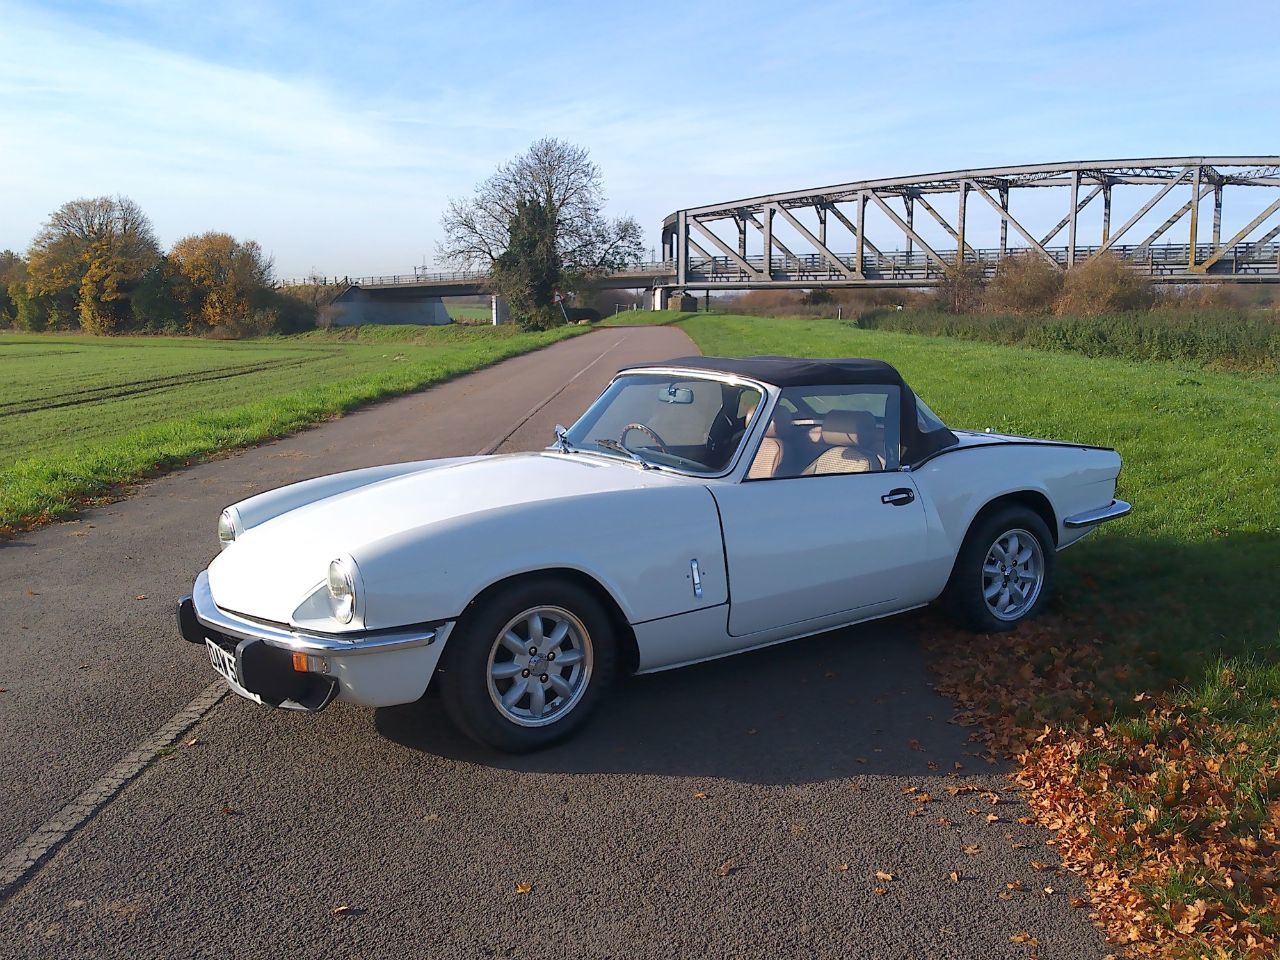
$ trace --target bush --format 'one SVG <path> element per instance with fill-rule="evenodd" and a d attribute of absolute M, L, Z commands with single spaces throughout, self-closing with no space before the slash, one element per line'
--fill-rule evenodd
<path fill-rule="evenodd" d="M 1060 267 L 1033 251 L 1008 257 L 999 264 L 996 274 L 987 291 L 986 303 L 991 310 L 998 313 L 1031 314 L 1042 314 L 1051 312 L 1063 287 L 1064 275 Z"/>
<path fill-rule="evenodd" d="M 35 332 L 64 328 L 71 329 L 78 325 L 74 296 L 64 292 L 57 294 L 36 294 L 31 292 L 30 284 L 24 281 L 15 284 L 8 289 L 15 308 L 14 327 L 22 331 Z"/>
<path fill-rule="evenodd" d="M 148 269 L 130 295 L 130 308 L 135 326 L 149 332 L 178 333 L 189 331 L 187 304 L 191 293 L 186 289 L 181 277 L 167 257 L 161 256 L 158 262 Z"/>
<path fill-rule="evenodd" d="M 1002 314 L 953 315 L 937 310 L 875 310 L 863 314 L 855 321 L 860 327 L 1078 352 L 1091 356 L 1111 356 L 1134 360 L 1157 360 L 1263 369 L 1280 368 L 1280 314 L 1268 310 L 1194 309 L 1169 307 L 1086 316 L 1021 316 Z"/>
<path fill-rule="evenodd" d="M 765 289 L 755 290 L 713 302 L 713 310 L 722 309 L 735 314 L 770 316 L 834 317 L 839 309 L 846 316 L 853 316 L 881 307 L 936 305 L 936 299 L 930 294 L 912 290 L 896 289 L 827 289 L 817 288 L 810 291 Z"/>
<path fill-rule="evenodd" d="M 1062 291 L 1053 308 L 1059 316 L 1095 316 L 1142 309 L 1151 306 L 1155 299 L 1150 282 L 1129 268 L 1117 258 L 1109 254 L 1103 254 L 1067 270 L 1063 280 Z"/>
<path fill-rule="evenodd" d="M 980 306 L 984 290 L 983 269 L 980 263 L 965 263 L 949 268 L 937 290 L 937 301 L 941 308 L 953 314 L 963 314 L 972 312 Z"/>
<path fill-rule="evenodd" d="M 290 289 L 262 289 L 252 299 L 254 309 L 251 314 L 250 327 L 262 333 L 295 333 L 316 328 L 319 324 L 319 310 L 316 299 L 297 295 Z"/>
<path fill-rule="evenodd" d="M 835 300 L 830 290 L 823 288 L 815 288 L 804 293 L 800 299 L 801 304 L 807 306 L 820 306 L 833 303 Z"/>

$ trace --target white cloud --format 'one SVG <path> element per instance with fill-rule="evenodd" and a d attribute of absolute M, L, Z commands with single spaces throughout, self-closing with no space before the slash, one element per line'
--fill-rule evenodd
<path fill-rule="evenodd" d="M 0 2 L 0 246 L 23 247 L 52 208 L 76 196 L 126 192 L 150 212 L 164 241 L 212 227 L 259 240 L 276 255 L 281 273 L 399 272 L 433 251 L 441 207 L 540 135 L 558 136 L 588 146 L 603 169 L 613 211 L 635 214 L 654 243 L 661 218 L 679 206 L 856 179 L 980 165 L 1099 157 L 1266 150 L 1255 137 L 1280 117 L 1266 31 L 1204 31 L 1166 4 L 1129 8 L 1077 6 L 1074 17 L 1027 17 L 1025 5 L 925 3 L 907 9 L 823 2 L 780 8 L 768 2 L 693 3 L 659 0 L 643 8 L 570 3 L 397 6 L 382 1 L 273 10 L 254 0 L 212 0 L 195 8 L 154 0 L 134 0 L 63 14 Z M 1209 110 L 1189 110 L 1182 69 L 1194 62 L 1204 91 L 1226 76 L 1245 99 L 1219 89 Z"/>

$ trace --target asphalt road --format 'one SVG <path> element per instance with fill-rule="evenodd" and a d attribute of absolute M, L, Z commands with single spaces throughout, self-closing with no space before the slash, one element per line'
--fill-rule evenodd
<path fill-rule="evenodd" d="M 1108 951 L 1083 910 L 1070 907 L 1079 885 L 1052 868 L 1056 858 L 997 768 L 980 758 L 934 692 L 914 636 L 926 621 L 896 619 L 676 672 L 624 681 L 582 735 L 543 754 L 514 758 L 478 748 L 454 733 L 431 695 L 422 704 L 370 712 L 338 703 L 315 717 L 263 709 L 227 696 L 63 843 L 0 903 L 0 956 L 7 957 L 718 957 L 1100 957 Z M 614 328 L 594 332 L 418 394 L 377 405 L 294 437 L 150 481 L 129 498 L 0 545 L 0 755 L 6 787 L 0 813 L 0 856 L 13 849 L 209 686 L 213 678 L 203 652 L 177 639 L 171 605 L 215 552 L 214 523 L 222 506 L 263 489 L 329 472 L 396 460 L 542 447 L 556 421 L 570 423 L 621 365 L 696 352 L 683 333 L 669 328 Z"/>

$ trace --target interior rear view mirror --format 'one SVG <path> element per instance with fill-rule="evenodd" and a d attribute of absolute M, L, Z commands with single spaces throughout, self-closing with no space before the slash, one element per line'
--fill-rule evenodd
<path fill-rule="evenodd" d="M 692 389 L 685 387 L 679 387 L 673 384 L 660 390 L 659 399 L 663 402 L 675 404 L 693 404 L 694 396 Z"/>

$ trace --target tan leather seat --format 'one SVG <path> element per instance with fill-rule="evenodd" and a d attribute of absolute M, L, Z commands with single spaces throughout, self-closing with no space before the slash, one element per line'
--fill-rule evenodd
<path fill-rule="evenodd" d="M 874 417 L 870 412 L 834 410 L 827 413 L 822 426 L 822 442 L 830 447 L 805 468 L 801 475 L 817 475 L 871 472 L 883 469 L 884 461 L 874 450 L 876 426 Z"/>
<path fill-rule="evenodd" d="M 779 406 L 766 429 L 765 434 L 747 475 L 747 479 L 773 478 L 778 475 L 782 468 L 787 455 L 787 447 L 784 438 L 793 428 L 793 418 L 789 411 Z"/>

